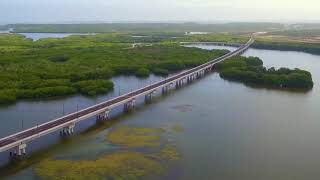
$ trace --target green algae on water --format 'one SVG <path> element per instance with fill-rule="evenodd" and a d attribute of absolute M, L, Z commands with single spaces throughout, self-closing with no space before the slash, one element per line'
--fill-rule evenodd
<path fill-rule="evenodd" d="M 165 144 L 165 147 L 161 149 L 159 155 L 158 155 L 161 159 L 162 160 L 169 160 L 169 161 L 173 160 L 177 160 L 181 158 L 181 157 L 178 151 L 177 150 L 176 146 L 175 146 L 171 144 L 167 144 L 166 146 Z"/>
<path fill-rule="evenodd" d="M 132 148 L 145 147 L 155 147 L 160 146 L 160 140 L 161 140 L 160 136 L 163 131 L 163 130 L 156 128 L 150 128 L 134 127 L 130 127 L 124 126 L 113 130 L 107 135 L 107 139 L 112 143 L 115 144 L 124 145 Z"/>
<path fill-rule="evenodd" d="M 36 174 L 43 179 L 55 180 L 66 179 L 78 179 L 82 180 L 87 179 L 116 179 L 135 180 L 149 175 L 153 176 L 158 174 L 161 175 L 167 170 L 169 161 L 177 160 L 181 157 L 175 145 L 166 141 L 162 144 L 160 143 L 161 139 L 161 135 L 166 131 L 156 128 L 149 128 L 135 127 L 121 126 L 111 131 L 108 135 L 108 140 L 114 144 L 127 146 L 127 151 L 118 151 L 99 157 L 95 160 L 63 160 L 47 159 L 34 166 L 34 170 Z M 136 152 L 138 147 L 151 148 L 152 152 Z"/>
<path fill-rule="evenodd" d="M 37 175 L 44 179 L 48 179 L 52 180 L 59 179 L 75 179 L 80 180 L 95 179 L 99 180 L 100 179 L 138 179 L 144 176 L 151 174 L 159 174 L 165 170 L 165 167 L 161 163 L 156 161 L 141 153 L 135 152 L 114 152 L 116 153 L 109 154 L 92 161 L 88 160 L 75 161 L 69 160 L 59 160 L 47 159 L 36 165 L 34 169 Z"/>
<path fill-rule="evenodd" d="M 175 132 L 184 132 L 184 130 L 185 130 L 183 126 L 179 124 L 175 124 L 172 128 Z"/>

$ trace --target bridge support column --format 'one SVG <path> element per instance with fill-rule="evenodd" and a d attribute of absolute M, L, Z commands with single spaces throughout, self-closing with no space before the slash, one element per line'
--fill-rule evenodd
<path fill-rule="evenodd" d="M 134 109 L 135 105 L 135 99 L 133 99 L 124 104 L 124 111 L 127 112 L 132 111 L 130 110 Z"/>
<path fill-rule="evenodd" d="M 189 76 L 188 77 L 188 83 L 191 83 L 193 79 L 192 80 L 192 75 L 191 75 Z"/>
<path fill-rule="evenodd" d="M 216 65 L 212 65 L 211 69 L 212 71 L 215 70 Z"/>
<path fill-rule="evenodd" d="M 198 79 L 202 78 L 202 71 L 199 71 L 198 74 Z"/>
<path fill-rule="evenodd" d="M 26 155 L 26 149 L 27 145 L 26 143 L 22 143 L 14 149 L 14 152 L 10 152 L 10 157 L 13 158 L 20 157 L 24 155 Z"/>
<path fill-rule="evenodd" d="M 192 80 L 193 82 L 196 78 L 196 74 L 192 74 L 191 78 L 192 76 Z"/>
<path fill-rule="evenodd" d="M 150 103 L 152 101 L 153 95 L 157 92 L 155 91 L 154 91 L 146 95 L 145 96 L 145 103 Z"/>
<path fill-rule="evenodd" d="M 211 67 L 207 68 L 206 67 L 206 72 L 210 72 L 211 71 Z"/>
<path fill-rule="evenodd" d="M 96 119 L 99 120 L 108 120 L 109 118 L 109 114 L 110 110 L 108 108 L 106 111 L 98 115 L 97 115 Z"/>
<path fill-rule="evenodd" d="M 181 81 L 179 80 L 177 81 L 176 82 L 176 89 L 180 88 L 181 86 Z"/>
<path fill-rule="evenodd" d="M 150 94 L 145 95 L 145 103 L 148 103 L 152 101 L 152 93 L 148 93 Z"/>
<path fill-rule="evenodd" d="M 75 123 L 72 123 L 62 129 L 62 131 L 60 131 L 60 133 L 62 136 L 66 136 L 70 135 L 74 133 Z"/>
<path fill-rule="evenodd" d="M 182 80 L 178 80 L 176 83 L 176 87 L 177 89 L 182 87 L 184 83 L 184 79 L 180 79 Z"/>
<path fill-rule="evenodd" d="M 191 81 L 191 76 L 188 76 L 187 79 L 187 83 L 190 83 Z"/>
<path fill-rule="evenodd" d="M 170 89 L 170 85 L 167 85 L 163 87 L 162 90 L 162 94 L 164 94 L 168 93 L 169 89 Z"/>
<path fill-rule="evenodd" d="M 178 82 L 180 82 L 180 86 L 181 88 L 184 84 L 184 79 L 182 79 Z"/>

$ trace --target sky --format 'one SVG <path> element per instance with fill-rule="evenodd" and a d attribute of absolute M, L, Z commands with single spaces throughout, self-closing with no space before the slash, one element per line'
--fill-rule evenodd
<path fill-rule="evenodd" d="M 269 22 L 320 22 L 320 0 L 0 0 L 0 24 L 13 23 L 57 23 L 80 22 L 152 22 L 172 22 L 176 21 L 191 22 L 254 22 L 258 21 Z"/>

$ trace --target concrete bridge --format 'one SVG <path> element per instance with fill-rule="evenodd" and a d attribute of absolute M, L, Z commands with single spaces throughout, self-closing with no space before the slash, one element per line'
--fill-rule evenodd
<path fill-rule="evenodd" d="M 239 47 L 243 45 L 240 43 L 223 42 L 180 42 L 181 45 L 209 45 L 224 46 Z"/>
<path fill-rule="evenodd" d="M 252 37 L 246 44 L 240 45 L 238 49 L 199 66 L 169 77 L 163 80 L 126 94 L 117 97 L 84 109 L 78 111 L 37 126 L 0 139 L 0 152 L 11 150 L 10 155 L 14 157 L 21 156 L 26 154 L 27 143 L 50 133 L 56 132 L 60 132 L 61 135 L 70 135 L 74 133 L 74 128 L 78 122 L 88 119 L 91 117 L 96 117 L 100 120 L 107 120 L 109 117 L 109 112 L 114 108 L 118 106 L 123 106 L 125 111 L 129 111 L 135 107 L 135 102 L 138 97 L 144 96 L 146 101 L 151 101 L 156 91 L 161 91 L 164 93 L 174 86 L 177 88 L 183 85 L 199 78 L 212 70 L 215 65 L 216 64 L 227 59 L 241 54 L 245 51 L 253 44 L 254 40 Z"/>

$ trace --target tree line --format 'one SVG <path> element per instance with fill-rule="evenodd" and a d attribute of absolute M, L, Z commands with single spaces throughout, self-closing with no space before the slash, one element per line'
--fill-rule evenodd
<path fill-rule="evenodd" d="M 311 73 L 307 71 L 299 69 L 294 69 L 282 68 L 276 69 L 273 67 L 268 69 L 264 67 L 262 60 L 256 57 L 236 57 L 218 64 L 217 68 L 220 73 L 220 76 L 225 79 L 242 82 L 247 84 L 254 85 L 260 85 L 268 87 L 278 88 L 293 89 L 299 89 L 308 90 L 313 88 L 313 82 Z"/>

